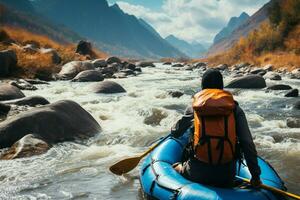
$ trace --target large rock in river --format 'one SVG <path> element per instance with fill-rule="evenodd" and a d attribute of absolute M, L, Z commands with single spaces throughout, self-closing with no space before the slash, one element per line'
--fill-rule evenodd
<path fill-rule="evenodd" d="M 290 90 L 293 88 L 291 86 L 282 84 L 277 84 L 279 85 L 273 85 L 268 87 L 267 89 L 272 90 Z"/>
<path fill-rule="evenodd" d="M 1 77 L 9 75 L 16 67 L 17 63 L 17 58 L 16 53 L 12 50 L 7 50 L 3 51 L 0 51 L 0 75 Z"/>
<path fill-rule="evenodd" d="M 81 72 L 73 79 L 71 80 L 74 82 L 92 82 L 103 81 L 104 79 L 104 78 L 101 72 L 100 72 L 96 70 L 86 70 Z"/>
<path fill-rule="evenodd" d="M 94 70 L 94 64 L 89 61 L 73 61 L 64 65 L 58 75 L 61 78 L 67 80 L 73 79 L 77 74 L 83 71 L 88 70 Z"/>
<path fill-rule="evenodd" d="M 0 101 L 2 101 L 16 99 L 25 97 L 25 96 L 20 89 L 12 85 L 3 83 L 4 84 L 0 84 Z"/>
<path fill-rule="evenodd" d="M 252 89 L 257 89 L 264 88 L 266 87 L 266 83 L 264 78 L 262 76 L 258 75 L 250 75 L 246 76 L 232 80 L 226 87 L 227 88 L 235 88 Z"/>
<path fill-rule="evenodd" d="M 285 97 L 298 97 L 299 95 L 299 90 L 297 89 L 293 89 L 291 90 L 285 94 Z"/>
<path fill-rule="evenodd" d="M 2 102 L 3 103 L 5 104 L 9 104 L 21 106 L 29 106 L 34 107 L 38 105 L 46 105 L 51 103 L 46 99 L 44 97 L 38 96 L 28 96 L 30 97 L 19 98 L 21 99 L 10 100 Z"/>
<path fill-rule="evenodd" d="M 13 117 L 5 121 L 0 124 L 0 148 L 9 147 L 26 135 L 31 133 L 40 137 L 49 144 L 77 139 L 85 139 L 92 136 L 101 131 L 101 128 L 94 118 L 77 103 L 69 100 L 58 101 L 58 102 L 29 110 Z"/>
<path fill-rule="evenodd" d="M 155 67 L 155 65 L 151 62 L 140 62 L 136 64 L 138 68 L 139 67 L 141 68 L 148 67 Z"/>
<path fill-rule="evenodd" d="M 112 94 L 113 93 L 123 93 L 127 91 L 122 87 L 122 86 L 115 82 L 111 81 L 102 81 L 104 82 L 97 83 L 93 86 L 92 91 L 96 93 Z"/>
<path fill-rule="evenodd" d="M 50 145 L 46 143 L 46 142 L 32 134 L 28 134 L 19 140 L 11 147 L 3 153 L 0 157 L 0 159 L 7 160 L 19 158 L 30 157 L 30 156 L 39 155 L 45 153 L 50 149 Z"/>

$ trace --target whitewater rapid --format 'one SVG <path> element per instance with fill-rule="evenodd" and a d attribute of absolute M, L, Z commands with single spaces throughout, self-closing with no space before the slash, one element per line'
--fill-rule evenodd
<path fill-rule="evenodd" d="M 85 109 L 92 114 L 102 127 L 102 132 L 85 142 L 68 142 L 56 145 L 44 155 L 29 158 L 6 161 L 0 161 L 0 199 L 114 199 L 141 199 L 138 175 L 138 167 L 131 173 L 122 177 L 117 177 L 109 172 L 108 167 L 113 163 L 128 156 L 137 154 L 142 152 L 157 139 L 168 134 L 170 128 L 180 117 L 186 108 L 191 102 L 191 96 L 199 90 L 201 81 L 201 72 L 195 71 L 175 70 L 158 63 L 156 68 L 146 68 L 141 75 L 125 79 L 119 79 L 113 80 L 119 83 L 127 90 L 127 94 L 101 95 L 92 93 L 90 89 L 94 83 L 52 82 L 48 85 L 39 85 L 37 91 L 25 91 L 26 96 L 40 95 L 52 102 L 64 99 L 69 99 L 77 102 Z M 284 98 L 282 92 L 265 92 L 265 90 L 235 90 L 235 98 L 246 113 L 249 123 L 259 154 L 270 162 L 285 182 L 290 191 L 299 193 L 300 173 L 300 129 L 296 128 L 292 129 L 286 126 L 286 119 L 289 117 L 300 118 L 300 112 L 292 109 L 292 105 L 298 98 Z M 280 83 L 288 84 L 295 88 L 300 88 L 300 81 L 283 77 L 283 81 L 277 82 L 268 80 L 267 84 Z M 185 92 L 181 98 L 172 98 L 167 92 L 175 90 Z M 231 77 L 225 76 L 225 82 L 231 81 Z"/>

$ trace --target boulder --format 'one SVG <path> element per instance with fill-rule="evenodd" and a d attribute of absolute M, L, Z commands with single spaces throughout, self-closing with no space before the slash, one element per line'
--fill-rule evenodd
<path fill-rule="evenodd" d="M 7 150 L 0 156 L 0 159 L 5 160 L 9 160 L 19 158 L 29 157 L 42 154 L 47 152 L 50 148 L 50 145 L 48 144 L 44 141 L 36 136 L 32 134 L 28 134 L 26 135 L 16 142 Z"/>
<path fill-rule="evenodd" d="M 196 63 L 195 66 L 194 64 L 195 68 L 199 69 L 200 68 L 207 67 L 207 63 L 202 62 L 198 62 L 200 63 Z"/>
<path fill-rule="evenodd" d="M 277 84 L 279 85 L 273 85 L 268 87 L 267 89 L 270 90 L 290 90 L 293 88 L 291 86 L 282 84 Z"/>
<path fill-rule="evenodd" d="M 101 72 L 100 72 L 96 70 L 87 70 L 80 72 L 77 76 L 72 79 L 73 82 L 92 82 L 103 81 L 104 79 L 104 78 Z"/>
<path fill-rule="evenodd" d="M 66 141 L 71 141 L 77 139 L 85 139 L 92 136 L 101 131 L 101 127 L 91 115 L 75 102 L 67 100 L 63 100 L 51 104 L 36 108 L 31 109 L 15 116 L 5 121 L 0 124 L 0 148 L 4 148 L 9 147 L 29 133 L 33 133 L 41 138 L 45 141 L 50 144 Z"/>
<path fill-rule="evenodd" d="M 168 94 L 169 95 L 174 98 L 179 98 L 184 95 L 184 93 L 179 91 L 169 91 Z"/>
<path fill-rule="evenodd" d="M 266 74 L 268 72 L 266 70 L 262 69 L 255 69 L 249 72 L 252 74 L 257 74 L 262 76 Z"/>
<path fill-rule="evenodd" d="M 155 65 L 151 62 L 140 62 L 136 64 L 136 66 L 141 68 L 150 67 L 155 67 Z"/>
<path fill-rule="evenodd" d="M 108 66 L 100 70 L 101 73 L 107 75 L 111 76 L 115 73 L 119 71 L 121 68 L 121 64 L 116 63 L 112 63 L 114 64 L 111 64 Z"/>
<path fill-rule="evenodd" d="M 248 67 L 251 65 L 248 63 L 239 63 L 241 64 L 237 64 L 233 66 L 233 69 L 236 70 L 240 70 L 242 68 Z"/>
<path fill-rule="evenodd" d="M 9 112 L 11 108 L 11 106 L 9 105 L 3 104 L 5 103 L 0 103 L 0 116 L 6 115 L 5 116 L 9 113 Z"/>
<path fill-rule="evenodd" d="M 111 81 L 102 81 L 104 82 L 97 83 L 92 87 L 92 91 L 96 93 L 110 94 L 117 93 L 123 93 L 127 91 L 122 87 L 122 86 L 115 82 Z"/>
<path fill-rule="evenodd" d="M 298 89 L 293 89 L 291 90 L 285 94 L 285 97 L 298 97 L 299 96 L 299 92 Z"/>
<path fill-rule="evenodd" d="M 175 64 L 174 64 L 170 67 L 174 67 L 179 68 L 184 67 L 184 65 L 179 63 Z"/>
<path fill-rule="evenodd" d="M 128 76 L 132 75 L 135 76 L 136 75 L 134 71 L 130 69 L 123 69 L 119 71 L 122 73 L 124 73 Z"/>
<path fill-rule="evenodd" d="M 121 59 L 117 57 L 110 57 L 106 59 L 106 63 L 109 64 L 117 63 L 120 64 L 122 63 Z"/>
<path fill-rule="evenodd" d="M 76 52 L 77 53 L 81 55 L 87 55 L 92 56 L 93 54 L 92 48 L 92 44 L 89 42 L 81 40 L 77 45 Z"/>
<path fill-rule="evenodd" d="M 112 78 L 119 79 L 127 78 L 127 74 L 123 72 L 118 72 L 114 74 L 113 73 Z"/>
<path fill-rule="evenodd" d="M 26 106 L 34 107 L 38 105 L 46 105 L 51 103 L 43 97 L 39 96 L 29 96 L 31 97 L 26 97 L 18 99 L 13 100 L 3 101 L 3 103 L 11 105 Z"/>
<path fill-rule="evenodd" d="M 298 69 L 294 69 L 291 73 L 290 78 L 293 79 L 300 79 L 300 68 L 296 68 Z"/>
<path fill-rule="evenodd" d="M 17 57 L 16 53 L 12 50 L 7 50 L 3 51 L 0 51 L 0 77 L 8 76 L 15 68 L 16 70 L 17 62 Z"/>
<path fill-rule="evenodd" d="M 141 73 L 142 71 L 142 69 L 138 67 L 133 70 L 136 72 L 137 72 Z"/>
<path fill-rule="evenodd" d="M 282 80 L 282 78 L 279 74 L 270 72 L 268 72 L 264 77 L 271 80 L 278 81 Z"/>
<path fill-rule="evenodd" d="M 57 77 L 54 77 L 54 76 L 51 71 L 52 70 L 44 69 L 38 69 L 35 73 L 34 78 L 37 79 L 44 81 L 51 81 L 56 80 Z"/>
<path fill-rule="evenodd" d="M 48 49 L 43 48 L 39 51 L 43 54 L 47 54 L 51 55 L 52 62 L 55 64 L 60 64 L 62 60 L 57 51 L 53 49 L 50 48 Z"/>
<path fill-rule="evenodd" d="M 107 62 L 105 60 L 101 59 L 97 59 L 93 61 L 92 62 L 95 68 L 102 68 L 107 67 Z"/>
<path fill-rule="evenodd" d="M 127 63 L 124 67 L 126 69 L 135 70 L 136 69 L 136 65 L 131 63 Z"/>
<path fill-rule="evenodd" d="M 37 88 L 33 85 L 22 79 L 21 79 L 17 81 L 10 81 L 9 84 L 11 84 L 11 85 L 16 87 L 20 89 L 21 90 L 37 90 Z"/>
<path fill-rule="evenodd" d="M 3 83 L 1 84 L 0 85 L 0 101 L 2 101 L 16 99 L 25 97 L 25 96 L 20 89 L 16 87 L 9 84 Z"/>
<path fill-rule="evenodd" d="M 288 118 L 287 121 L 287 126 L 290 128 L 300 128 L 300 119 L 292 118 Z"/>
<path fill-rule="evenodd" d="M 164 62 L 163 65 L 172 65 L 172 62 Z"/>
<path fill-rule="evenodd" d="M 89 61 L 73 61 L 64 65 L 58 75 L 61 78 L 65 80 L 69 80 L 72 79 L 79 73 L 86 70 L 93 70 L 95 69 L 93 64 Z"/>
<path fill-rule="evenodd" d="M 264 78 L 262 76 L 258 75 L 248 75 L 243 77 L 237 78 L 231 81 L 226 87 L 227 88 L 235 88 L 252 89 L 257 89 L 264 88 L 266 87 L 266 83 Z"/>

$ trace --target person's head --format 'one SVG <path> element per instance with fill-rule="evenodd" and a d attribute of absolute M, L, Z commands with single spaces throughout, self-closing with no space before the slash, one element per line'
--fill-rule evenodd
<path fill-rule="evenodd" d="M 223 89 L 224 86 L 223 81 L 223 77 L 219 70 L 213 69 L 209 69 L 203 74 L 202 81 L 202 89 Z"/>

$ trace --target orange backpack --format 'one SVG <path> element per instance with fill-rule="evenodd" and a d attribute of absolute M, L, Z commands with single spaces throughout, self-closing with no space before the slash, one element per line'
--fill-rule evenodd
<path fill-rule="evenodd" d="M 195 156 L 198 160 L 212 165 L 223 164 L 229 163 L 235 159 L 235 148 L 237 140 L 236 133 L 235 120 L 234 113 L 235 103 L 232 94 L 226 91 L 217 89 L 205 89 L 194 96 L 193 104 L 194 114 L 194 122 L 195 130 L 193 139 Z"/>

